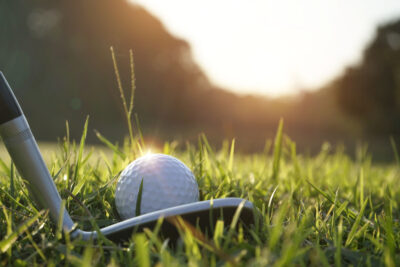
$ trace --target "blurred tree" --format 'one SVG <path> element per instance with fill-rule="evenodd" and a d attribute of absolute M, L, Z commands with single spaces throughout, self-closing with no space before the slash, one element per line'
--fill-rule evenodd
<path fill-rule="evenodd" d="M 137 90 L 134 109 L 139 115 L 145 134 L 163 138 L 196 139 L 199 132 L 205 132 L 212 142 L 216 143 L 227 137 L 239 139 L 238 146 L 248 151 L 262 150 L 267 137 L 273 136 L 280 117 L 285 118 L 285 131 L 308 147 L 312 143 L 318 149 L 321 142 L 335 134 L 341 136 L 347 130 L 346 121 L 337 110 L 331 88 L 315 93 L 304 94 L 301 98 L 272 100 L 256 95 L 240 96 L 213 85 L 194 61 L 188 43 L 171 35 L 160 21 L 141 7 L 123 0 L 80 0 L 60 1 L 44 0 L 39 1 L 15 0 L 0 2 L 0 68 L 6 75 L 19 98 L 34 131 L 38 138 L 54 141 L 55 137 L 65 136 L 65 120 L 70 121 L 71 137 L 79 138 L 86 115 L 91 115 L 90 127 L 98 130 L 112 140 L 120 140 L 127 132 L 109 48 L 114 45 L 123 82 L 127 90 L 130 86 L 129 49 L 134 52 Z M 97 140 L 92 133 L 88 141 Z"/>
<path fill-rule="evenodd" d="M 337 93 L 337 98 L 341 107 L 350 114 L 357 118 L 363 123 L 365 132 L 379 135 L 396 134 L 400 134 L 400 28 L 400 20 L 378 28 L 375 38 L 365 50 L 363 56 L 361 63 L 356 66 L 347 68 L 343 76 L 336 81 Z"/>
<path fill-rule="evenodd" d="M 0 69 L 4 72 L 23 100 L 24 108 L 38 135 L 45 138 L 53 138 L 55 132 L 59 137 L 65 133 L 64 120 L 70 120 L 73 133 L 77 137 L 86 114 L 93 115 L 91 126 L 99 129 L 114 137 L 121 137 L 125 129 L 121 117 L 122 109 L 116 85 L 109 47 L 115 46 L 124 84 L 128 89 L 130 85 L 129 60 L 129 48 L 134 51 L 137 82 L 136 109 L 145 121 L 155 124 L 165 122 L 171 126 L 172 122 L 179 125 L 194 121 L 199 110 L 197 92 L 210 87 L 206 77 L 192 59 L 189 45 L 184 41 L 170 35 L 159 21 L 142 8 L 122 0 L 53 1 L 45 0 L 34 2 L 19 0 L 15 1 L 2 1 L 0 5 Z M 52 127 L 45 127 L 44 122 L 48 123 Z"/>

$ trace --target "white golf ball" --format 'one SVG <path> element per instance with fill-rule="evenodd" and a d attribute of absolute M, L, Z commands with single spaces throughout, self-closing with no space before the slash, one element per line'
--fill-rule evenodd
<path fill-rule="evenodd" d="M 138 197 L 140 185 L 143 178 L 143 185 L 140 209 L 140 214 L 143 214 L 180 205 L 198 201 L 199 195 L 198 185 L 192 172 L 184 163 L 172 156 L 161 154 L 150 154 L 137 159 L 128 165 L 121 174 L 117 184 L 115 197 L 116 205 L 119 214 L 124 220 L 136 216 L 136 204 Z"/>

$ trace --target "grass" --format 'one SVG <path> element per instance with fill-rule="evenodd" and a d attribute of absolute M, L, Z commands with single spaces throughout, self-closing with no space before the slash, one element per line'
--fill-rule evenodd
<path fill-rule="evenodd" d="M 149 150 L 172 155 L 184 161 L 193 171 L 199 185 L 201 200 L 229 197 L 241 197 L 253 202 L 262 215 L 262 224 L 251 227 L 249 233 L 244 233 L 243 226 L 235 228 L 220 221 L 215 222 L 213 234 L 206 238 L 195 231 L 181 231 L 181 241 L 173 245 L 167 240 L 161 239 L 157 228 L 134 234 L 129 241 L 119 246 L 104 238 L 94 243 L 75 240 L 61 234 L 60 227 L 51 222 L 47 212 L 38 210 L 28 195 L 25 185 L 4 152 L 0 154 L 0 265 L 5 266 L 31 266 L 35 265 L 62 266 L 148 266 L 152 265 L 165 266 L 291 266 L 396 266 L 400 261 L 400 237 L 399 216 L 400 190 L 399 181 L 400 167 L 397 160 L 396 164 L 376 165 L 364 147 L 359 147 L 355 160 L 348 156 L 343 147 L 332 148 L 329 144 L 323 144 L 320 154 L 313 156 L 301 155 L 296 152 L 296 144 L 288 137 L 283 134 L 283 123 L 281 120 L 274 142 L 268 141 L 264 151 L 257 154 L 246 155 L 235 152 L 235 140 L 224 142 L 219 148 L 211 147 L 205 135 L 200 136 L 197 144 L 187 144 L 184 150 L 176 150 L 176 142 L 167 142 L 160 148 L 146 147 L 140 132 L 134 135 L 133 126 L 129 124 L 129 135 L 121 145 L 115 144 L 97 132 L 98 139 L 104 143 L 106 148 L 89 148 L 85 141 L 89 123 L 85 124 L 81 140 L 77 142 L 69 139 L 68 123 L 66 136 L 56 147 L 48 145 L 46 160 L 55 182 L 73 219 L 84 229 L 109 225 L 120 220 L 113 200 L 118 173 L 133 160 Z M 124 100 L 127 120 L 131 121 L 133 102 Z M 121 98 L 125 98 L 120 81 Z M 131 53 L 131 65 L 133 68 L 133 57 Z M 135 88 L 132 82 L 132 95 Z"/>
<path fill-rule="evenodd" d="M 0 236 L 1 264 L 5 266 L 41 264 L 68 265 L 101 265 L 122 266 L 134 264 L 146 267 L 150 264 L 175 265 L 249 265 L 299 266 L 312 265 L 395 266 L 399 261 L 399 219 L 400 188 L 398 184 L 399 165 L 373 165 L 370 155 L 360 152 L 358 158 L 353 160 L 340 148 L 333 149 L 325 145 L 320 153 L 313 157 L 295 154 L 294 143 L 286 136 L 281 142 L 275 142 L 275 147 L 258 154 L 246 155 L 234 153 L 234 142 L 225 142 L 220 149 L 212 148 L 203 135 L 196 146 L 189 143 L 184 151 L 177 151 L 171 143 L 166 143 L 159 152 L 170 154 L 182 159 L 193 171 L 199 184 L 201 199 L 240 197 L 251 200 L 262 213 L 263 225 L 251 229 L 250 235 L 243 235 L 242 230 L 233 230 L 221 221 L 216 221 L 214 235 L 206 241 L 197 239 L 189 232 L 181 234 L 183 242 L 175 246 L 168 246 L 168 240 L 162 240 L 153 229 L 132 236 L 131 241 L 119 246 L 106 240 L 91 243 L 75 240 L 63 239 L 45 212 L 38 211 L 28 197 L 26 188 L 8 160 L 1 160 L 0 185 Z M 83 228 L 92 229 L 92 217 L 100 227 L 117 222 L 119 218 L 114 203 L 115 183 L 121 170 L 140 153 L 137 146 L 133 150 L 129 137 L 122 146 L 114 146 L 118 151 L 104 152 L 99 147 L 85 152 L 84 142 L 70 142 L 66 139 L 58 145 L 58 150 L 48 161 L 49 168 L 73 218 Z"/>

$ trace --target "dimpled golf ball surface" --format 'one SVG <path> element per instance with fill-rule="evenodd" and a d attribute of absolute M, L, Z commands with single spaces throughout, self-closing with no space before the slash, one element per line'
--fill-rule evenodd
<path fill-rule="evenodd" d="M 116 192 L 115 196 L 117 209 L 119 214 L 124 220 L 136 216 L 136 204 L 142 179 L 143 179 L 143 185 L 140 210 L 140 214 L 144 214 L 155 211 L 198 201 L 199 195 L 198 186 L 194 176 L 190 169 L 183 163 L 179 160 L 171 156 L 162 154 L 151 154 L 137 159 L 128 165 L 121 174 L 117 184 Z"/>

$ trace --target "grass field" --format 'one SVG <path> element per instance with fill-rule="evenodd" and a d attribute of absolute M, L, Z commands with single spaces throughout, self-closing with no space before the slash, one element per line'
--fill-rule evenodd
<path fill-rule="evenodd" d="M 110 241 L 88 242 L 64 238 L 50 220 L 46 212 L 39 212 L 27 195 L 27 189 L 3 152 L 0 163 L 0 245 L 2 266 L 62 265 L 91 266 L 128 266 L 132 265 L 147 266 L 151 265 L 168 266 L 186 265 L 197 266 L 245 265 L 252 266 L 348 266 L 395 266 L 400 262 L 399 249 L 400 234 L 399 217 L 400 190 L 399 181 L 399 165 L 374 165 L 365 148 L 360 147 L 355 161 L 345 154 L 343 148 L 332 148 L 326 143 L 319 154 L 312 157 L 297 154 L 295 143 L 283 135 L 280 127 L 274 141 L 268 142 L 263 153 L 250 155 L 234 154 L 234 142 L 225 142 L 220 149 L 211 148 L 204 136 L 200 137 L 197 145 L 188 145 L 184 151 L 176 151 L 174 143 L 167 143 L 158 152 L 174 155 L 185 162 L 193 171 L 199 184 L 201 200 L 228 197 L 241 197 L 252 201 L 262 214 L 263 224 L 259 227 L 252 227 L 249 233 L 243 234 L 240 227 L 233 231 L 221 221 L 216 222 L 215 232 L 205 242 L 194 237 L 190 230 L 182 233 L 182 242 L 172 246 L 151 229 L 133 235 L 130 241 L 122 245 L 116 245 Z M 78 145 L 66 139 L 56 147 L 48 145 L 47 162 L 59 190 L 66 201 L 67 209 L 82 228 L 92 229 L 93 216 L 99 227 L 117 222 L 119 218 L 114 203 L 114 191 L 119 172 L 131 161 L 149 149 L 140 139 L 128 140 L 120 147 L 109 144 L 107 150 L 85 148 L 83 137 Z"/>
<path fill-rule="evenodd" d="M 147 229 L 143 232 L 134 234 L 130 241 L 118 246 L 105 238 L 95 242 L 72 240 L 51 222 L 46 211 L 39 211 L 29 197 L 24 183 L 16 171 L 2 145 L 0 151 L 0 262 L 1 266 L 33 266 L 37 265 L 60 266 L 148 266 L 152 265 L 163 266 L 341 266 L 400 266 L 400 233 L 399 218 L 400 188 L 399 184 L 400 162 L 397 150 L 394 148 L 394 164 L 374 164 L 365 147 L 358 147 L 355 159 L 350 158 L 342 147 L 331 147 L 326 143 L 317 156 L 301 155 L 296 152 L 296 144 L 283 134 L 283 122 L 279 124 L 275 140 L 267 141 L 263 153 L 248 155 L 235 153 L 235 141 L 226 141 L 217 149 L 210 146 L 205 136 L 200 136 L 197 144 L 186 144 L 186 149 L 177 150 L 176 142 L 166 143 L 160 148 L 147 147 L 139 131 L 134 135 L 131 118 L 133 107 L 134 84 L 133 55 L 131 51 L 132 89 L 129 101 L 125 99 L 114 54 L 112 49 L 114 65 L 130 134 L 122 145 L 114 144 L 98 133 L 98 138 L 106 146 L 91 148 L 85 145 L 88 123 L 84 128 L 81 140 L 76 142 L 70 140 L 68 126 L 66 136 L 57 146 L 41 144 L 48 167 L 73 219 L 81 228 L 89 230 L 118 222 L 119 218 L 114 201 L 115 188 L 119 173 L 133 160 L 150 150 L 172 155 L 184 161 L 193 171 L 199 185 L 200 200 L 230 197 L 241 197 L 253 202 L 261 215 L 262 224 L 250 227 L 245 233 L 246 225 L 228 225 L 221 221 L 215 222 L 214 232 L 208 238 L 189 230 L 182 231 L 180 242 L 173 244 L 167 239 L 162 239 L 156 229 Z"/>

